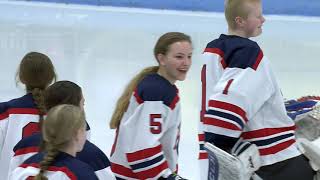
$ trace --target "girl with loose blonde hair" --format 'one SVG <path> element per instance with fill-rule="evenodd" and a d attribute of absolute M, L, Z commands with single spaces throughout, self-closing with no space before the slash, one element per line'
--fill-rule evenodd
<path fill-rule="evenodd" d="M 154 48 L 154 55 L 159 65 L 146 68 L 133 78 L 129 83 L 118 101 L 109 126 L 113 129 L 117 129 L 115 140 L 111 153 L 111 167 L 117 178 L 122 179 L 184 179 L 174 173 L 177 169 L 178 148 L 180 133 L 180 122 L 181 120 L 179 96 L 177 87 L 174 85 L 177 80 L 183 81 L 191 65 L 192 47 L 191 39 L 188 35 L 178 32 L 170 32 L 161 36 L 158 40 Z"/>
<path fill-rule="evenodd" d="M 21 139 L 29 136 L 39 131 L 39 122 L 42 123 L 46 110 L 44 103 L 43 91 L 44 91 L 46 87 L 56 80 L 56 75 L 54 67 L 50 59 L 47 55 L 37 52 L 30 52 L 23 57 L 18 68 L 16 75 L 16 82 L 20 82 L 25 85 L 27 95 L 5 102 L 0 103 L 0 173 L 2 177 L 7 177 L 8 173 L 10 158 L 13 156 L 12 151 L 14 145 Z"/>

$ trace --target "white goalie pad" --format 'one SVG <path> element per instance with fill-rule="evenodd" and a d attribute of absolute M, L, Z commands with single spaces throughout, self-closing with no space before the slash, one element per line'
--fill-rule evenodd
<path fill-rule="evenodd" d="M 234 156 L 209 143 L 205 143 L 205 147 L 208 151 L 209 169 L 208 176 L 208 180 L 249 180 L 251 177 L 255 180 L 262 179 L 255 175 L 254 176 L 254 171 L 260 168 L 260 159 L 258 150 L 256 146 L 252 144 L 247 148 L 238 155 L 240 156 Z"/>
<path fill-rule="evenodd" d="M 319 171 L 320 169 L 320 147 L 315 144 L 312 142 L 308 140 L 303 138 L 298 138 L 297 141 L 298 147 L 301 152 L 302 153 L 308 158 L 311 166 L 315 171 Z"/>
<path fill-rule="evenodd" d="M 297 128 L 296 131 L 296 137 L 299 138 L 304 138 L 310 141 L 313 141 L 320 137 L 320 106 L 318 106 L 315 108 L 306 116 L 301 119 L 300 119 L 295 123 Z"/>

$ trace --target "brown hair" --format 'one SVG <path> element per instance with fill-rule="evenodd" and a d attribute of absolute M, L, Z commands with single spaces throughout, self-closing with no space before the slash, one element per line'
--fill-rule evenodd
<path fill-rule="evenodd" d="M 85 115 L 83 110 L 76 106 L 63 104 L 56 106 L 49 110 L 46 119 L 43 123 L 42 130 L 42 135 L 45 142 L 45 150 L 46 152 L 43 159 L 40 163 L 40 171 L 34 179 L 37 180 L 47 180 L 47 177 L 44 176 L 44 173 L 55 160 L 55 159 L 59 154 L 60 151 L 68 145 L 79 129 L 85 126 Z"/>
<path fill-rule="evenodd" d="M 229 28 L 233 30 L 236 29 L 236 25 L 235 18 L 237 17 L 241 17 L 245 19 L 248 17 L 249 13 L 247 5 L 253 3 L 261 3 L 261 0 L 226 0 L 225 3 L 225 17 L 228 24 Z"/>
<path fill-rule="evenodd" d="M 46 109 L 44 103 L 43 91 L 49 84 L 56 80 L 56 75 L 54 67 L 49 57 L 44 54 L 36 52 L 30 52 L 24 56 L 19 66 L 16 76 L 16 82 L 20 81 L 21 83 L 25 84 L 27 92 L 32 94 L 34 100 L 36 105 L 39 110 L 39 119 L 40 125 L 43 120 L 43 116 L 46 112 Z"/>
<path fill-rule="evenodd" d="M 158 72 L 159 68 L 159 66 L 155 66 L 151 67 L 148 67 L 144 69 L 133 78 L 126 87 L 123 93 L 118 100 L 109 125 L 111 129 L 117 129 L 120 124 L 120 122 L 122 118 L 128 107 L 130 99 L 134 90 L 142 79 L 146 76 L 150 74 Z M 177 42 L 188 41 L 186 42 L 192 43 L 191 40 L 190 36 L 187 35 L 183 33 L 177 32 L 168 32 L 161 36 L 156 43 L 153 51 L 154 55 L 157 60 L 157 55 L 160 54 L 166 55 L 169 50 L 171 45 Z"/>
<path fill-rule="evenodd" d="M 45 108 L 48 110 L 55 106 L 63 104 L 70 104 L 72 105 L 79 106 L 80 102 L 82 98 L 82 92 L 81 87 L 74 83 L 70 81 L 58 81 L 48 87 L 44 92 L 44 96 Z M 42 151 L 44 150 L 45 142 L 42 140 L 40 144 L 40 150 Z M 40 129 L 42 125 L 40 122 Z"/>
<path fill-rule="evenodd" d="M 61 104 L 69 104 L 73 105 L 78 106 L 82 98 L 82 92 L 81 87 L 74 83 L 70 81 L 58 81 L 51 85 L 44 91 L 45 105 L 46 109 L 50 109 L 55 106 Z"/>
<path fill-rule="evenodd" d="M 169 50 L 171 44 L 173 44 L 177 42 L 181 42 L 186 41 L 190 43 L 190 44 L 192 43 L 191 40 L 190 36 L 187 35 L 183 33 L 179 32 L 170 32 L 161 36 L 158 40 L 154 48 L 154 56 L 157 60 L 157 55 L 160 54 L 166 55 Z"/>

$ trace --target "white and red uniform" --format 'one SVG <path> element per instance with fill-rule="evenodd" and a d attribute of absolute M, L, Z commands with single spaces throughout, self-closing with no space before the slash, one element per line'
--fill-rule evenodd
<path fill-rule="evenodd" d="M 30 136 L 32 134 L 39 131 L 38 123 L 39 121 L 39 111 L 36 106 L 32 97 L 32 94 L 29 93 L 19 98 L 6 102 L 0 103 L 0 163 L 0 174 L 5 180 L 8 175 L 10 160 L 13 155 L 13 151 L 12 150 L 16 143 L 24 137 Z"/>
<path fill-rule="evenodd" d="M 199 159 L 203 160 L 207 160 L 207 155 L 203 148 L 203 141 L 210 142 L 223 149 L 230 150 L 235 143 L 239 138 L 257 145 L 261 156 L 262 166 L 270 165 L 278 162 L 298 156 L 301 154 L 297 148 L 294 134 L 295 124 L 287 115 L 282 95 L 276 79 L 270 67 L 270 63 L 263 53 L 257 43 L 246 38 L 222 34 L 219 38 L 209 43 L 204 51 L 203 55 L 204 61 L 202 69 L 202 100 L 200 130 L 199 136 L 200 144 L 200 152 Z"/>
<path fill-rule="evenodd" d="M 120 123 L 112 150 L 111 155 L 111 167 L 115 175 L 119 179 L 157 179 L 160 177 L 166 177 L 177 170 L 178 148 L 180 133 L 180 126 L 181 120 L 180 106 L 178 93 L 178 89 L 167 80 L 158 74 L 152 74 L 146 76 L 139 84 L 131 97 L 129 106 Z"/>
<path fill-rule="evenodd" d="M 48 168 L 48 169 L 44 174 L 48 179 L 67 180 L 99 180 L 95 174 L 93 169 L 87 164 L 64 152 L 60 152 L 53 162 Z M 42 160 L 44 156 L 44 153 L 37 153 L 28 159 L 11 173 L 9 179 L 12 180 L 30 180 L 39 173 L 39 165 Z"/>
<path fill-rule="evenodd" d="M 109 160 L 105 154 L 96 146 L 89 141 L 87 139 L 81 152 L 77 153 L 76 158 L 77 159 L 88 164 L 88 165 L 92 167 L 96 174 L 99 179 L 115 180 L 114 174 L 112 173 Z M 38 153 L 39 151 L 39 146 L 42 140 L 42 137 L 40 133 L 36 133 L 19 141 L 12 151 L 14 151 L 14 155 L 10 163 L 10 170 L 12 171 L 22 164 L 26 160 L 30 157 Z"/>
<path fill-rule="evenodd" d="M 0 103 L 0 163 L 0 171 L 1 177 L 7 178 L 8 174 L 10 161 L 13 156 L 13 148 L 21 139 L 29 136 L 40 131 L 39 126 L 39 111 L 30 92 L 22 97 L 5 102 Z M 87 131 L 91 129 L 87 123 L 87 125 Z"/>

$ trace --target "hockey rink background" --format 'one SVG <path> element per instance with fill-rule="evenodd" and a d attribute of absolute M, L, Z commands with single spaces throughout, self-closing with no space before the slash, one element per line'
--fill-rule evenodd
<path fill-rule="evenodd" d="M 157 64 L 152 54 L 154 45 L 159 36 L 168 31 L 180 31 L 191 35 L 194 47 L 193 64 L 186 80 L 178 83 L 182 105 L 182 128 L 180 146 L 179 171 L 182 176 L 192 180 L 198 180 L 197 154 L 198 155 L 197 131 L 200 99 L 200 73 L 201 53 L 208 42 L 227 31 L 224 15 L 220 11 L 223 4 L 214 12 L 198 12 L 174 10 L 156 10 L 136 8 L 62 4 L 0 0 L 0 102 L 24 95 L 24 88 L 20 85 L 16 86 L 15 76 L 18 65 L 22 57 L 29 51 L 38 51 L 46 54 L 53 60 L 58 76 L 58 80 L 72 80 L 81 86 L 86 99 L 85 106 L 88 121 L 91 127 L 91 141 L 97 145 L 109 156 L 114 137 L 114 130 L 110 130 L 108 125 L 116 101 L 128 81 L 144 67 Z M 304 13 L 307 8 L 302 6 L 300 15 L 287 11 L 289 15 L 273 15 L 269 13 L 265 16 L 266 21 L 263 27 L 263 34 L 254 40 L 258 41 L 265 54 L 271 61 L 275 72 L 278 78 L 284 97 L 288 99 L 308 95 L 320 95 L 320 37 L 319 32 L 320 28 L 319 5 L 317 10 Z M 303 1 L 312 5 L 316 1 Z"/>

